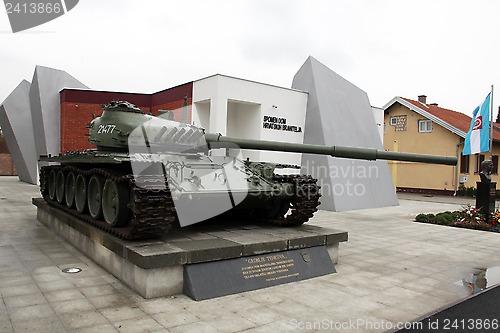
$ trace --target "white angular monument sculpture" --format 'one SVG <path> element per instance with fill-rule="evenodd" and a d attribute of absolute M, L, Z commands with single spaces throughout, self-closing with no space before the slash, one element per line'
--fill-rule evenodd
<path fill-rule="evenodd" d="M 60 150 L 60 108 L 59 91 L 64 88 L 76 88 L 89 89 L 85 85 L 64 71 L 40 66 L 36 66 L 33 78 L 32 85 L 24 79 L 13 92 L 8 96 L 0 107 L 0 125 L 3 129 L 6 142 L 21 181 L 37 185 L 38 162 L 38 156 L 49 154 L 58 155 Z"/>
<path fill-rule="evenodd" d="M 38 156 L 47 154 L 58 155 L 60 151 L 60 108 L 59 91 L 65 88 L 75 88 L 88 89 L 88 87 L 64 71 L 41 66 L 36 66 L 29 94 L 31 109 L 36 150 Z"/>
<path fill-rule="evenodd" d="M 24 79 L 11 93 L 0 106 L 0 125 L 4 133 L 4 137 L 20 180 L 27 183 L 36 184 L 37 180 L 37 156 L 34 143 L 33 126 L 30 109 L 29 93 L 30 89 L 30 83 Z"/>
<path fill-rule="evenodd" d="M 362 90 L 346 80 L 321 63 L 313 57 L 309 57 L 293 78 L 292 88 L 308 92 L 309 96 L 307 105 L 304 143 L 326 145 L 337 145 L 383 149 L 367 94 Z M 386 161 L 374 161 L 356 160 L 304 154 L 302 158 L 302 170 L 318 179 L 322 187 L 321 209 L 337 211 L 398 205 L 398 202 L 388 165 Z"/>

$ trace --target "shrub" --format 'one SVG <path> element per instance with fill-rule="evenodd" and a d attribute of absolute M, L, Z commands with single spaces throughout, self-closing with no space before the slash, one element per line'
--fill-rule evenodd
<path fill-rule="evenodd" d="M 435 216 L 434 214 L 418 214 L 415 219 L 415 221 L 419 222 L 430 223 L 434 220 Z"/>
<path fill-rule="evenodd" d="M 491 224 L 487 223 L 480 210 L 471 205 L 467 205 L 460 211 L 452 211 L 454 212 L 447 211 L 435 214 L 419 214 L 415 217 L 415 221 L 420 222 L 451 226 L 473 229 L 500 232 L 500 211 L 496 211 L 492 216 L 491 220 Z"/>
<path fill-rule="evenodd" d="M 437 213 L 434 219 L 435 223 L 440 224 L 448 225 L 452 225 L 457 219 L 457 214 L 447 211 L 448 212 Z"/>
<path fill-rule="evenodd" d="M 465 187 L 462 183 L 459 187 L 458 191 L 457 189 L 457 194 L 461 196 L 474 197 L 476 196 L 477 190 L 476 188 L 472 186 L 470 187 Z"/>

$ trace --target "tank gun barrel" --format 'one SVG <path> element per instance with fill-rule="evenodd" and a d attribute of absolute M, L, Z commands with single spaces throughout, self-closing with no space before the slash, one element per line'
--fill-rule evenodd
<path fill-rule="evenodd" d="M 231 145 L 236 145 L 242 149 L 266 150 L 288 152 L 327 155 L 344 158 L 368 160 L 378 160 L 376 159 L 416 162 L 435 164 L 452 165 L 457 165 L 457 157 L 453 156 L 444 156 L 424 154 L 408 153 L 392 152 L 368 148 L 337 146 L 326 146 L 310 144 L 304 144 L 280 142 L 246 139 L 237 138 L 224 136 L 219 133 L 208 133 L 204 136 L 210 148 L 231 148 Z"/>

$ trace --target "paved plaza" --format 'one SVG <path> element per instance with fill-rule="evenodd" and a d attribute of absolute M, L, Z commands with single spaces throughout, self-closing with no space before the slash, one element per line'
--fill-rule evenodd
<path fill-rule="evenodd" d="M 197 302 L 183 295 L 153 299 L 143 299 L 77 250 L 59 238 L 36 220 L 36 210 L 30 199 L 39 196 L 38 187 L 21 182 L 15 177 L 0 177 L 0 332 L 276 332 L 302 332 L 334 330 L 340 332 L 382 332 L 464 298 L 470 294 L 460 281 L 468 278 L 477 269 L 500 266 L 499 246 L 500 234 L 412 222 L 416 214 L 459 209 L 471 200 L 460 198 L 438 198 L 404 194 L 400 196 L 400 206 L 344 212 L 319 211 L 309 224 L 349 231 L 349 241 L 340 244 L 340 255 L 337 273 L 298 282 Z M 80 273 L 63 273 L 64 268 L 82 268 Z"/>

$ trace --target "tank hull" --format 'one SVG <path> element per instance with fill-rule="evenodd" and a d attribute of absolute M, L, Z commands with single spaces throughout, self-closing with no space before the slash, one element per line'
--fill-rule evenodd
<path fill-rule="evenodd" d="M 276 165 L 267 163 L 254 163 L 224 156 L 207 156 L 199 154 L 151 154 L 107 153 L 97 150 L 90 150 L 82 153 L 75 152 L 55 157 L 43 156 L 39 160 L 58 164 L 43 167 L 40 174 L 42 195 L 49 204 L 73 214 L 98 227 L 124 239 L 149 238 L 163 236 L 176 223 L 182 227 L 202 222 L 221 215 L 230 213 L 247 217 L 252 216 L 257 219 L 278 225 L 296 226 L 306 222 L 315 212 L 319 203 L 319 187 L 311 177 L 299 175 L 275 175 Z"/>

